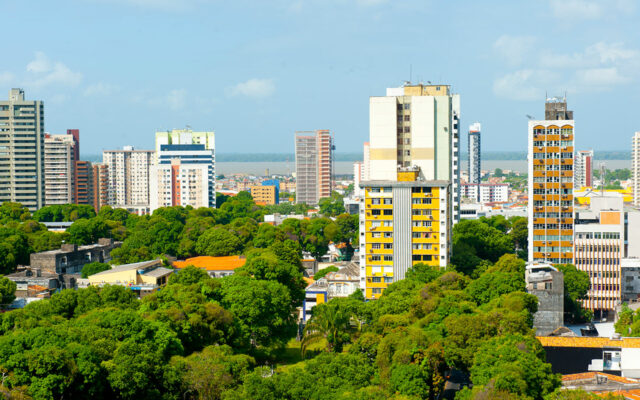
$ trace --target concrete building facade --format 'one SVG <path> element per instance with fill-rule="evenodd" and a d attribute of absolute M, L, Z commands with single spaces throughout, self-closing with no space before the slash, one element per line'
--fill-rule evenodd
<path fill-rule="evenodd" d="M 528 214 L 528 236 L 529 250 L 528 258 L 530 262 L 537 261 L 559 264 L 573 263 L 573 245 L 574 209 L 573 205 L 574 171 L 574 127 L 573 112 L 567 110 L 566 99 L 549 98 L 545 104 L 545 121 L 529 121 L 528 130 L 528 191 L 529 195 Z"/>
<path fill-rule="evenodd" d="M 150 150 L 135 150 L 133 146 L 126 146 L 121 150 L 109 150 L 103 152 L 103 164 L 107 165 L 108 177 L 108 205 L 129 209 L 143 210 L 149 208 L 149 171 L 154 159 L 154 151 Z"/>
<path fill-rule="evenodd" d="M 250 187 L 250 192 L 252 196 L 254 201 L 258 204 L 269 205 L 274 205 L 279 204 L 279 184 L 277 180 L 272 180 L 268 181 L 264 181 L 259 185 L 254 185 Z"/>
<path fill-rule="evenodd" d="M 563 274 L 554 267 L 548 264 L 536 263 L 531 263 L 527 266 L 525 275 L 526 289 L 529 294 L 535 295 L 538 299 L 538 310 L 534 315 L 534 327 L 538 336 L 546 336 L 564 325 L 564 283 Z"/>
<path fill-rule="evenodd" d="M 468 183 L 466 184 L 461 184 L 461 198 L 467 198 L 479 203 L 506 202 L 509 200 L 509 184 L 496 184 L 486 183 L 476 184 Z"/>
<path fill-rule="evenodd" d="M 469 159 L 468 166 L 468 171 L 469 183 L 478 184 L 481 182 L 481 124 L 478 121 L 469 127 L 468 138 L 468 155 Z"/>
<path fill-rule="evenodd" d="M 367 299 L 377 299 L 390 283 L 404 279 L 406 271 L 418 262 L 437 267 L 446 267 L 449 261 L 451 228 L 450 208 L 448 203 L 450 198 L 450 183 L 446 181 L 423 181 L 418 179 L 419 170 L 398 172 L 398 179 L 393 181 L 366 181 L 361 184 L 365 195 L 361 199 L 359 228 L 360 236 L 360 286 Z"/>
<path fill-rule="evenodd" d="M 92 185 L 93 205 L 96 213 L 104 206 L 108 204 L 108 187 L 109 181 L 108 168 L 106 164 L 92 164 Z"/>
<path fill-rule="evenodd" d="M 75 148 L 75 144 L 73 136 L 64 134 L 60 135 L 55 135 L 45 134 L 44 159 L 45 163 L 44 167 L 45 193 L 45 205 L 70 204 L 75 202 L 75 164 L 74 160 Z"/>
<path fill-rule="evenodd" d="M 158 208 L 172 206 L 215 207 L 215 178 L 214 155 L 213 150 L 205 148 L 205 144 L 162 144 L 157 157 L 157 164 L 151 167 L 150 178 L 150 213 Z"/>
<path fill-rule="evenodd" d="M 622 276 L 622 259 L 640 256 L 640 239 L 636 229 L 640 226 L 640 211 L 625 208 L 622 196 L 608 196 L 592 196 L 589 208 L 577 210 L 575 218 L 575 237 L 574 246 L 576 267 L 589 274 L 590 284 L 586 299 L 582 301 L 583 306 L 596 312 L 598 316 L 605 316 L 619 304 L 623 297 L 622 293 L 624 284 Z"/>
<path fill-rule="evenodd" d="M 593 187 L 593 157 L 594 153 L 592 149 L 588 151 L 577 151 L 575 159 L 575 188 L 580 189 L 584 187 Z"/>
<path fill-rule="evenodd" d="M 23 89 L 10 89 L 8 101 L 0 101 L 0 149 L 4 149 L 0 153 L 0 204 L 7 201 L 18 202 L 27 207 L 33 212 L 45 205 L 45 164 L 44 160 L 45 146 L 44 119 L 44 106 L 42 102 L 26 100 Z"/>
<path fill-rule="evenodd" d="M 320 199 L 330 197 L 333 187 L 333 153 L 334 147 L 332 134 L 330 130 L 317 130 L 315 131 L 300 131 L 295 133 L 296 180 L 296 204 L 305 203 L 311 205 L 317 205 Z"/>
<path fill-rule="evenodd" d="M 94 206 L 93 185 L 93 170 L 91 162 L 87 161 L 75 161 L 75 172 L 74 195 L 74 203 L 84 205 L 89 205 Z"/>
<path fill-rule="evenodd" d="M 95 262 L 108 263 L 111 259 L 110 251 L 121 246 L 121 242 L 114 242 L 113 239 L 102 238 L 95 244 L 80 246 L 73 244 L 63 244 L 60 249 L 30 254 L 30 268 L 53 274 L 64 274 L 77 273 L 81 272 L 83 266 L 88 263 Z"/>
<path fill-rule="evenodd" d="M 387 89 L 386 96 L 370 97 L 370 180 L 396 180 L 397 168 L 419 167 L 421 180 L 443 180 L 452 183 L 449 203 L 452 217 L 456 222 L 459 217 L 459 177 L 460 173 L 459 140 L 460 96 L 452 93 L 450 85 L 412 85 L 408 82 L 404 87 Z"/>
<path fill-rule="evenodd" d="M 633 197 L 633 206 L 640 206 L 640 132 L 635 132 L 632 141 L 632 175 Z"/>

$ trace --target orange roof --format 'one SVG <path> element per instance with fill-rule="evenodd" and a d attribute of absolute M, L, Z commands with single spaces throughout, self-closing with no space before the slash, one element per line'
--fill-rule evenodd
<path fill-rule="evenodd" d="M 611 394 L 624 396 L 623 397 L 626 399 L 633 400 L 640 400 L 640 389 L 634 389 L 630 390 L 625 390 L 603 391 L 595 392 L 593 393 L 597 395 L 600 397 L 606 397 Z"/>
<path fill-rule="evenodd" d="M 199 257 L 189 258 L 183 261 L 177 261 L 173 262 L 173 266 L 179 269 L 184 268 L 190 265 L 209 271 L 217 271 L 222 270 L 229 271 L 243 266 L 246 262 L 246 258 L 243 256 L 225 256 L 221 257 L 201 256 Z"/>
<path fill-rule="evenodd" d="M 307 285 L 308 286 L 314 283 L 315 281 L 314 279 L 306 277 L 303 277 L 303 279 Z"/>
<path fill-rule="evenodd" d="M 589 379 L 593 379 L 596 375 L 605 377 L 609 380 L 621 383 L 635 384 L 640 383 L 638 380 L 632 379 L 610 374 L 599 372 L 587 372 L 583 373 L 571 374 L 566 375 L 562 375 L 562 381 L 571 381 Z"/>
<path fill-rule="evenodd" d="M 640 348 L 640 338 L 632 338 L 630 337 L 618 339 L 612 339 L 604 337 L 564 337 L 538 336 L 537 338 L 544 347 L 574 347 L 597 348 L 609 347 L 632 348 Z"/>

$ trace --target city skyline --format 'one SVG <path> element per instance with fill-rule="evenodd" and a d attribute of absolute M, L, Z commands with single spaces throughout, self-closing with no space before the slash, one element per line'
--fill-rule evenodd
<path fill-rule="evenodd" d="M 20 42 L 4 42 L 1 49 L 12 56 L 0 68 L 0 91 L 21 86 L 29 99 L 44 101 L 46 109 L 46 131 L 58 135 L 73 127 L 83 131 L 83 154 L 94 154 L 128 145 L 150 149 L 152 132 L 189 126 L 216 131 L 220 152 L 293 152 L 290 136 L 296 130 L 323 128 L 335 131 L 337 152 L 359 151 L 368 134 L 368 97 L 382 95 L 387 87 L 398 87 L 406 80 L 452 84 L 453 92 L 460 94 L 464 126 L 476 120 L 483 124 L 486 148 L 509 151 L 526 149 L 526 114 L 536 117 L 537 105 L 547 96 L 566 95 L 580 119 L 578 149 L 622 150 L 629 148 L 628 137 L 638 129 L 634 119 L 598 120 L 600 113 L 633 114 L 633 104 L 637 103 L 640 51 L 633 46 L 639 35 L 632 25 L 638 10 L 632 1 L 550 1 L 523 5 L 449 4 L 371 0 L 321 2 L 225 3 L 203 1 L 99 0 L 42 4 L 35 14 L 29 5 L 16 2 L 0 5 L 0 18 L 9 31 L 21 31 L 24 21 L 37 23 L 47 35 L 24 31 Z M 455 17 L 428 19 L 441 14 Z"/>

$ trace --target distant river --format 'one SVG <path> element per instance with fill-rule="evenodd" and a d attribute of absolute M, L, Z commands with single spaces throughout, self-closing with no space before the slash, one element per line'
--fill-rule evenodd
<path fill-rule="evenodd" d="M 269 169 L 269 174 L 288 175 L 295 171 L 295 162 L 216 162 L 216 174 L 244 174 L 260 176 L 266 175 L 266 170 Z M 520 172 L 527 172 L 527 160 L 488 160 L 482 162 L 481 169 L 494 171 L 497 167 L 504 170 L 510 170 Z M 605 163 L 606 169 L 616 169 L 631 168 L 631 160 L 595 160 L 594 164 L 594 168 L 599 168 L 601 162 Z M 341 175 L 353 175 L 353 162 L 340 161 L 335 163 L 334 168 L 336 174 Z M 462 160 L 461 167 L 464 171 L 467 167 L 467 162 Z"/>

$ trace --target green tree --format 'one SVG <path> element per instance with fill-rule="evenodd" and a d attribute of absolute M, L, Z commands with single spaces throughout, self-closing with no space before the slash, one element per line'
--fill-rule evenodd
<path fill-rule="evenodd" d="M 241 239 L 226 229 L 219 227 L 215 227 L 207 230 L 201 235 L 196 244 L 196 252 L 201 255 L 216 256 L 226 256 L 239 253 L 241 251 L 243 243 L 242 243 Z"/>
<path fill-rule="evenodd" d="M 304 353 L 309 346 L 320 341 L 326 341 L 326 350 L 330 352 L 341 352 L 344 344 L 350 340 L 351 322 L 352 315 L 350 311 L 347 307 L 343 307 L 340 302 L 329 301 L 331 302 L 316 305 L 312 310 L 312 316 L 305 326 L 301 350 Z"/>
<path fill-rule="evenodd" d="M 540 343 L 533 337 L 516 334 L 492 338 L 483 343 L 476 354 L 471 371 L 471 378 L 474 386 L 485 386 L 491 382 L 494 388 L 519 395 L 539 399 L 552 392 L 561 385 L 559 376 L 552 373 L 550 364 L 544 363 L 544 351 Z"/>
<path fill-rule="evenodd" d="M 171 275 L 169 281 L 170 285 L 174 284 L 189 285 L 196 284 L 202 282 L 211 278 L 205 270 L 198 268 L 192 265 L 186 267 Z"/>
<path fill-rule="evenodd" d="M 17 287 L 16 283 L 3 276 L 0 279 L 0 299 L 1 305 L 5 306 L 12 303 L 15 298 L 15 292 Z"/>
<path fill-rule="evenodd" d="M 564 301 L 565 315 L 570 320 L 567 322 L 585 322 L 590 320 L 592 316 L 592 312 L 581 307 L 579 300 L 585 299 L 590 285 L 589 275 L 586 272 L 578 270 L 573 264 L 555 265 L 563 273 L 564 287 Z"/>
<path fill-rule="evenodd" d="M 313 277 L 314 280 L 318 280 L 322 278 L 331 272 L 336 272 L 340 269 L 339 268 L 333 265 L 328 267 L 324 268 L 316 273 Z"/>
<path fill-rule="evenodd" d="M 452 257 L 452 262 L 455 266 L 457 270 L 470 275 L 481 260 L 486 260 L 491 262 L 495 262 L 503 255 L 507 253 L 513 253 L 513 242 L 510 236 L 478 220 L 463 220 L 456 224 L 453 230 Z"/>
<path fill-rule="evenodd" d="M 67 229 L 67 233 L 69 234 L 70 242 L 81 245 L 96 243 L 99 238 L 107 237 L 110 234 L 106 222 L 101 218 L 96 218 L 88 219 L 82 218 L 77 220 Z"/>
<path fill-rule="evenodd" d="M 106 271 L 111 269 L 111 268 L 108 264 L 104 263 L 97 262 L 93 262 L 91 263 L 85 264 L 82 269 L 81 274 L 82 278 L 87 278 L 91 275 L 101 272 Z"/>
<path fill-rule="evenodd" d="M 335 191 L 333 191 L 330 197 L 326 198 L 319 199 L 319 209 L 321 214 L 327 216 L 337 216 L 345 212 L 343 197 L 342 195 Z"/>

